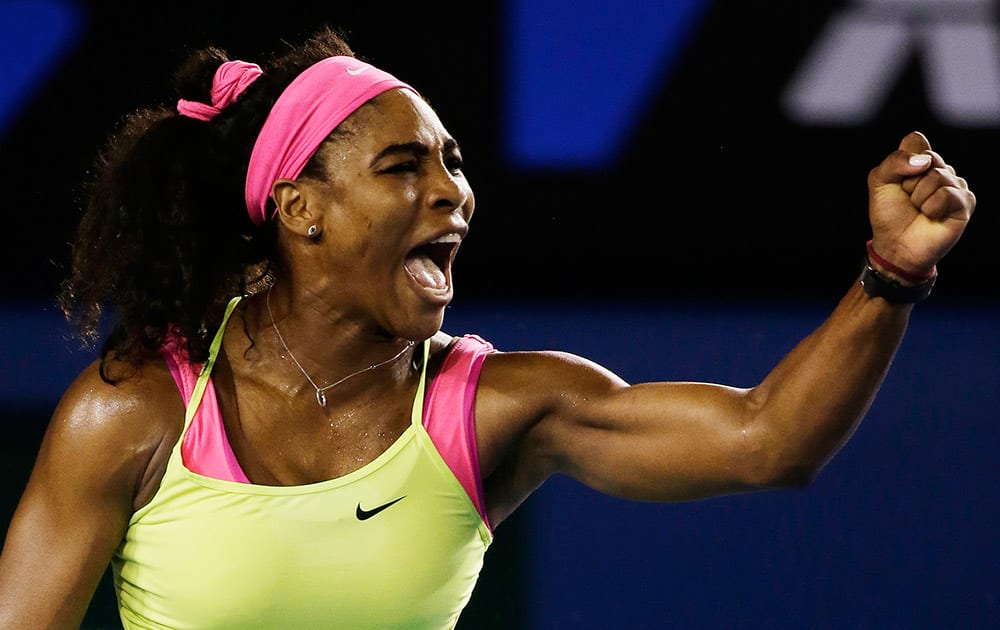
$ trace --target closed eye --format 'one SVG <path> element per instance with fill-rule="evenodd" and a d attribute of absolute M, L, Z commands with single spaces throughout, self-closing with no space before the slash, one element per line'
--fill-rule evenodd
<path fill-rule="evenodd" d="M 385 174 L 400 173 L 414 172 L 418 169 L 418 164 L 416 160 L 409 160 L 391 165 L 378 171 Z"/>

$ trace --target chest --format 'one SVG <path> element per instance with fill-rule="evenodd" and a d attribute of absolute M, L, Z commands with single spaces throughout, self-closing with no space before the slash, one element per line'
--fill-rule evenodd
<path fill-rule="evenodd" d="M 313 483 L 344 476 L 370 463 L 397 441 L 411 423 L 417 382 L 393 382 L 387 387 L 359 392 L 353 391 L 343 397 L 330 391 L 326 406 L 320 406 L 307 388 L 292 395 L 250 380 L 234 384 L 223 376 L 215 381 L 218 404 L 228 441 L 240 466 L 251 481 L 259 484 L 289 486 Z"/>
<path fill-rule="evenodd" d="M 342 478 L 297 487 L 269 487 L 221 481 L 192 474 L 172 458 L 159 493 L 151 504 L 136 514 L 114 562 L 123 619 L 133 616 L 136 624 L 152 621 L 171 627 L 332 627 L 447 627 L 454 622 L 471 595 L 489 538 L 470 502 L 425 435 L 414 426 L 371 462 Z"/>

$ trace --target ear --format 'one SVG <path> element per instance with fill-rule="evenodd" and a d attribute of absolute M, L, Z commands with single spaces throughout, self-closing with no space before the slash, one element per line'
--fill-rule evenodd
<path fill-rule="evenodd" d="M 273 184 L 271 194 L 276 203 L 276 218 L 287 228 L 294 233 L 306 237 L 313 237 L 322 218 L 321 213 L 316 210 L 322 206 L 308 203 L 311 197 L 309 188 L 304 181 L 285 179 L 279 179 Z M 312 225 L 314 232 L 309 232 Z"/>

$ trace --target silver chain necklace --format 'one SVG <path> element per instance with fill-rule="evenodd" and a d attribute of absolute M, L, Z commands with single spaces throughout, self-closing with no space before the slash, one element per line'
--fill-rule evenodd
<path fill-rule="evenodd" d="M 319 406 L 325 408 L 327 403 L 326 391 L 335 387 L 353 377 L 385 365 L 396 360 L 408 349 L 413 346 L 414 342 L 410 341 L 396 354 L 390 358 L 349 374 L 333 383 L 320 388 L 302 366 L 291 351 L 277 327 L 270 305 L 271 286 L 269 287 L 265 298 L 266 306 L 272 326 L 283 348 L 296 366 L 315 390 L 316 400 Z"/>

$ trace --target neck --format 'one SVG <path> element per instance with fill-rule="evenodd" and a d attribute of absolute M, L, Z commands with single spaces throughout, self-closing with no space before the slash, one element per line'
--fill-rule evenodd
<path fill-rule="evenodd" d="M 320 406 L 326 407 L 326 392 L 347 385 L 348 381 L 358 381 L 369 373 L 393 373 L 396 366 L 403 365 L 409 369 L 412 341 L 380 335 L 363 339 L 357 332 L 345 331 L 326 315 L 307 307 L 279 309 L 271 288 L 264 295 L 266 321 L 261 323 L 270 328 L 270 333 L 278 342 L 278 356 L 293 365 L 312 389 Z M 307 318 L 293 316 L 296 311 L 304 313 Z M 312 325 L 307 324 L 306 319 L 312 319 Z"/>
<path fill-rule="evenodd" d="M 305 357 L 320 364 L 349 362 L 353 359 L 357 360 L 386 358 L 386 350 L 398 349 L 406 340 L 395 336 L 370 321 L 351 315 L 312 292 L 299 289 L 290 289 L 279 282 L 271 288 L 261 292 L 255 301 L 256 317 L 254 330 L 260 332 L 267 339 L 269 334 L 277 343 L 270 316 L 293 352 L 300 358 Z"/>

